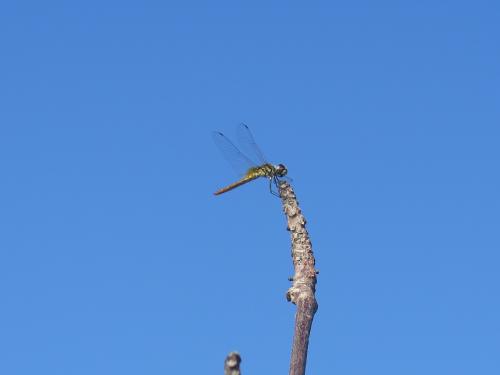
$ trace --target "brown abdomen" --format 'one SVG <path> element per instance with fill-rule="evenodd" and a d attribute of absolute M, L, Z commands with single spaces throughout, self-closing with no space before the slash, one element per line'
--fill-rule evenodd
<path fill-rule="evenodd" d="M 237 187 L 247 183 L 257 178 L 259 176 L 254 176 L 256 177 L 246 177 L 234 183 L 223 188 L 222 188 L 214 193 L 214 195 L 219 195 L 231 190 Z"/>

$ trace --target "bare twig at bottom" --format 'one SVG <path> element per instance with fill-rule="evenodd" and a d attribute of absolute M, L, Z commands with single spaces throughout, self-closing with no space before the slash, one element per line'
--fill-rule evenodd
<path fill-rule="evenodd" d="M 241 375 L 240 368 L 239 366 L 241 361 L 241 358 L 238 352 L 232 352 L 230 353 L 229 353 L 225 360 L 224 370 L 224 374 L 227 375 Z"/>

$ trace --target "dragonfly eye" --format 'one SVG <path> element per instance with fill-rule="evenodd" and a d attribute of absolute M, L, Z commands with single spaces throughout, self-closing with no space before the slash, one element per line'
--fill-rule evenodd
<path fill-rule="evenodd" d="M 287 173 L 287 169 L 284 164 L 279 164 L 276 169 L 276 172 L 279 177 L 282 177 L 286 175 Z"/>

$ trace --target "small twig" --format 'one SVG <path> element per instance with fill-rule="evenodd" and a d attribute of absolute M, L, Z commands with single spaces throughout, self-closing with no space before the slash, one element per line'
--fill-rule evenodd
<path fill-rule="evenodd" d="M 224 370 L 224 374 L 227 375 L 241 375 L 240 369 L 239 367 L 241 360 L 240 354 L 236 352 L 233 352 L 229 353 L 225 360 Z"/>
<path fill-rule="evenodd" d="M 315 262 L 310 239 L 307 231 L 305 227 L 306 221 L 298 205 L 295 194 L 291 186 L 285 181 L 281 181 L 279 187 L 284 212 L 287 218 L 288 228 L 291 234 L 292 252 L 292 256 L 295 274 L 292 279 L 292 285 L 288 290 L 286 294 L 286 298 L 297 306 L 289 375 L 304 375 L 307 358 L 307 354 L 310 332 L 314 315 L 317 310 L 318 306 L 315 296 L 316 275 Z"/>

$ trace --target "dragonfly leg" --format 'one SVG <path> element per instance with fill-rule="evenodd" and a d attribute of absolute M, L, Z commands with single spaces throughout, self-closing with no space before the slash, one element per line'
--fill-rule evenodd
<path fill-rule="evenodd" d="M 276 176 L 269 178 L 269 187 L 271 194 L 273 194 L 275 196 L 280 197 L 279 191 L 278 180 Z M 278 188 L 278 192 L 273 191 L 273 184 Z"/>

